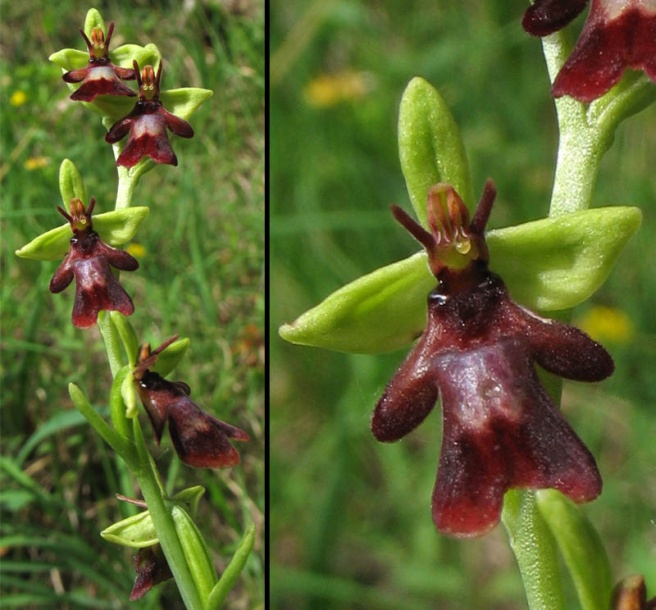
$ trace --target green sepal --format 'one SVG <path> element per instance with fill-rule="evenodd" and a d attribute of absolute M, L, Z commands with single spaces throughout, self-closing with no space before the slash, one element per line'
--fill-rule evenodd
<path fill-rule="evenodd" d="M 85 19 L 84 30 L 85 33 L 88 38 L 91 39 L 91 33 L 94 28 L 100 28 L 107 35 L 107 29 L 105 25 L 105 22 L 100 11 L 95 8 L 90 8 L 87 12 Z"/>
<path fill-rule="evenodd" d="M 421 77 L 415 77 L 410 82 L 404 92 L 400 105 L 398 128 L 398 140 L 400 161 L 411 203 L 420 222 L 427 227 L 427 195 L 431 187 L 437 183 L 444 182 L 451 184 L 466 203 L 472 204 L 472 191 L 466 154 L 457 125 L 449 109 L 437 90 Z"/>
<path fill-rule="evenodd" d="M 210 551 L 204 538 L 196 525 L 190 516 L 181 506 L 176 504 L 172 507 L 171 514 L 180 543 L 195 584 L 201 599 L 206 600 L 218 581 L 218 577 L 212 561 Z"/>
<path fill-rule="evenodd" d="M 151 370 L 158 373 L 162 376 L 166 376 L 177 366 L 184 356 L 190 344 L 190 340 L 187 338 L 183 338 L 175 341 L 162 352 L 158 355 L 156 363 L 152 366 Z"/>
<path fill-rule="evenodd" d="M 131 240 L 137 232 L 139 226 L 149 212 L 149 208 L 144 206 L 139 206 L 92 216 L 93 228 L 99 235 L 104 242 L 112 246 L 119 246 Z M 34 260 L 60 260 L 68 253 L 72 232 L 68 223 L 40 235 L 15 252 L 17 256 Z"/>
<path fill-rule="evenodd" d="M 86 192 L 81 175 L 74 163 L 68 159 L 64 159 L 60 166 L 59 177 L 59 186 L 64 208 L 67 212 L 70 212 L 70 203 L 72 199 L 80 199 L 85 205 L 89 204 L 86 198 Z"/>
<path fill-rule="evenodd" d="M 114 428 L 125 440 L 129 442 L 131 438 L 131 427 L 127 421 L 127 406 L 123 394 L 123 387 L 127 380 L 132 386 L 131 379 L 132 368 L 128 365 L 124 365 L 117 373 L 114 379 L 110 393 L 110 415 Z"/>
<path fill-rule="evenodd" d="M 549 527 L 557 543 L 566 565 L 571 575 L 583 610 L 594 610 L 607 607 L 613 586 L 612 574 L 607 553 L 599 535 L 590 522 L 576 505 L 556 490 L 546 489 L 536 492 L 537 505 L 542 516 Z"/>
<path fill-rule="evenodd" d="M 160 99 L 166 109 L 171 113 L 185 120 L 189 120 L 191 116 L 200 106 L 204 102 L 214 94 L 212 90 L 197 88 L 179 88 L 163 91 L 160 95 Z"/>
<path fill-rule="evenodd" d="M 99 533 L 104 539 L 117 544 L 133 548 L 143 548 L 151 546 L 158 543 L 158 538 L 152 520 L 151 513 L 147 510 L 115 523 Z"/>
<path fill-rule="evenodd" d="M 546 311 L 569 309 L 589 298 L 605 281 L 619 252 L 641 223 L 640 209 L 627 207 L 609 207 L 588 210 L 554 218 L 548 218 L 489 232 L 487 238 L 490 255 L 491 269 L 502 277 L 514 299 L 531 309 Z M 427 295 L 436 287 L 436 281 L 429 271 L 425 252 L 421 252 L 406 259 L 379 269 L 337 290 L 317 306 L 303 314 L 294 322 L 282 326 L 279 331 L 282 338 L 293 343 L 350 352 L 375 354 L 401 348 L 419 336 L 425 327 Z"/>

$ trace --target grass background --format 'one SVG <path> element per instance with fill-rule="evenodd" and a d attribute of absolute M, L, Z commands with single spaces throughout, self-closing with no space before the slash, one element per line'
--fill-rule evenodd
<path fill-rule="evenodd" d="M 499 191 L 490 227 L 502 227 L 547 215 L 557 143 L 555 116 L 539 41 L 524 34 L 519 22 L 526 3 L 495 0 L 383 2 L 292 0 L 272 3 L 270 116 L 271 184 L 270 266 L 271 274 L 271 468 L 272 608 L 515 610 L 527 606 L 503 527 L 479 540 L 455 541 L 437 535 L 431 522 L 430 500 L 439 452 L 440 424 L 436 413 L 399 444 L 377 444 L 369 431 L 369 416 L 387 381 L 405 356 L 404 351 L 376 357 L 347 355 L 285 344 L 277 336 L 276 327 L 291 320 L 348 281 L 419 249 L 389 216 L 391 202 L 410 208 L 398 160 L 396 125 L 398 105 L 404 87 L 415 74 L 424 77 L 441 91 L 459 124 L 468 154 L 476 193 L 491 176 Z M 596 457 L 605 482 L 603 496 L 584 508 L 606 542 L 616 579 L 633 572 L 645 573 L 653 596 L 656 579 L 656 477 L 653 448 L 656 387 L 653 376 L 656 359 L 656 318 L 652 315 L 656 288 L 653 265 L 656 218 L 656 107 L 625 121 L 603 162 L 593 202 L 596 206 L 627 204 L 643 208 L 644 224 L 622 255 L 608 283 L 574 315 L 581 323 L 601 304 L 629 320 L 633 333 L 618 341 L 604 339 L 618 366 L 614 377 L 598 385 L 566 383 L 563 409 Z M 567 608 L 578 607 L 570 582 Z M 583 25 L 583 15 L 571 26 L 572 39 Z"/>
<path fill-rule="evenodd" d="M 69 381 L 77 383 L 101 411 L 106 410 L 111 378 L 97 329 L 82 331 L 70 325 L 73 289 L 51 296 L 47 284 L 58 264 L 17 259 L 12 252 L 37 235 L 59 224 L 58 167 L 65 157 L 76 163 L 99 213 L 112 208 L 117 184 L 112 154 L 97 116 L 70 100 L 59 69 L 47 60 L 60 47 L 85 48 L 79 30 L 91 5 L 116 24 L 112 45 L 157 43 L 165 59 L 163 89 L 192 86 L 212 89 L 215 95 L 190 119 L 197 136 L 173 142 L 180 166 L 155 167 L 137 188 L 134 204 L 151 206 L 151 213 L 135 240 L 143 249 L 138 273 L 124 274 L 121 280 L 137 306 L 132 321 L 140 336 L 156 345 L 174 333 L 191 338 L 191 350 L 174 375 L 190 384 L 195 400 L 219 417 L 248 431 L 252 440 L 239 446 L 243 465 L 230 470 L 206 471 L 180 466 L 166 436 L 154 454 L 171 492 L 198 483 L 208 488 L 197 521 L 210 542 L 218 570 L 224 569 L 248 522 L 255 521 L 258 533 L 255 550 L 229 600 L 230 609 L 263 608 L 264 414 L 264 3 L 258 0 L 216 2 L 151 0 L 86 2 L 75 1 L 19 3 L 2 0 L 0 33 L 2 240 L 2 435 L 0 572 L 3 608 L 179 608 L 174 584 L 159 586 L 139 602 L 127 602 L 133 580 L 132 551 L 103 541 L 97 533 L 133 510 L 113 497 L 115 493 L 140 496 L 128 474 L 72 407 L 66 388 Z"/>

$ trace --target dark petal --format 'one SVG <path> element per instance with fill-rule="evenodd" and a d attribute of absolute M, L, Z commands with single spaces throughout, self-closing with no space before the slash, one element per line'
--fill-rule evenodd
<path fill-rule="evenodd" d="M 114 124 L 105 136 L 105 141 L 111 144 L 118 142 L 128 134 L 131 128 L 133 119 L 130 115 L 128 115 Z"/>
<path fill-rule="evenodd" d="M 82 84 L 70 97 L 72 100 L 91 102 L 97 95 L 135 96 L 136 94 L 128 87 L 121 82 L 115 74 L 112 68 L 108 66 L 101 66 L 103 67 L 87 68 L 87 74 Z"/>
<path fill-rule="evenodd" d="M 62 75 L 63 80 L 68 83 L 75 83 L 80 82 L 84 80 L 88 74 L 90 69 L 89 67 L 85 67 L 77 70 L 70 71 Z"/>
<path fill-rule="evenodd" d="M 56 271 L 50 283 L 50 291 L 53 293 L 59 293 L 69 286 L 73 279 L 74 275 L 72 268 L 69 262 L 69 254 Z"/>
<path fill-rule="evenodd" d="M 169 415 L 169 405 L 186 394 L 185 390 L 176 383 L 168 381 L 158 374 L 147 370 L 142 377 L 137 383 L 137 389 L 150 420 L 154 430 L 158 445 L 160 443 L 163 430 Z"/>
<path fill-rule="evenodd" d="M 76 281 L 76 291 L 72 317 L 74 326 L 81 328 L 87 328 L 96 324 L 98 312 L 102 310 L 115 310 L 129 317 L 134 311 L 134 306 L 132 300 L 112 273 L 107 260 L 103 257 L 93 257 L 77 261 L 72 265 Z"/>
<path fill-rule="evenodd" d="M 184 138 L 190 138 L 194 136 L 194 131 L 191 125 L 186 121 L 174 115 L 166 110 L 165 108 L 161 107 L 159 114 L 164 117 L 167 128 L 174 134 Z"/>
<path fill-rule="evenodd" d="M 589 0 L 536 0 L 533 4 L 526 9 L 522 22 L 524 29 L 529 33 L 536 36 L 545 36 L 561 29 L 574 19 L 585 7 Z"/>
<path fill-rule="evenodd" d="M 140 267 L 138 261 L 126 251 L 115 248 L 100 241 L 97 250 L 98 254 L 105 256 L 111 265 L 119 270 L 132 271 L 136 270 Z"/>
<path fill-rule="evenodd" d="M 133 68 L 125 68 L 118 66 L 113 65 L 113 69 L 118 77 L 124 80 L 132 80 L 136 79 L 136 74 Z"/>
<path fill-rule="evenodd" d="M 153 586 L 172 578 L 172 574 L 160 545 L 158 544 L 153 546 L 144 548 L 139 550 L 135 557 L 134 566 L 136 574 L 135 582 L 130 595 L 130 601 L 134 601 L 144 596 Z"/>
<path fill-rule="evenodd" d="M 544 369 L 559 376 L 579 381 L 591 382 L 603 380 L 614 372 L 614 364 L 612 358 L 605 348 L 580 330 L 570 325 L 554 320 L 542 318 L 512 303 L 506 303 L 506 306 L 514 308 L 513 314 L 509 316 L 513 320 L 511 324 L 517 328 L 523 328 L 527 342 L 531 351 L 531 357 Z"/>
<path fill-rule="evenodd" d="M 435 368 L 442 394 L 444 429 L 439 469 L 433 496 L 433 518 L 439 531 L 462 537 L 482 535 L 498 523 L 504 494 L 509 488 L 556 488 L 576 502 L 593 500 L 601 492 L 601 480 L 593 457 L 552 402 L 542 387 L 532 366 L 530 355 L 520 339 L 513 338 L 465 352 L 454 351 L 437 357 Z"/>
<path fill-rule="evenodd" d="M 434 381 L 434 376 L 430 370 L 430 364 L 433 354 L 430 332 L 425 332 L 420 341 L 394 375 L 376 406 L 371 423 L 372 433 L 378 441 L 389 442 L 399 440 L 420 424 L 434 407 L 438 397 L 438 389 Z"/>
<path fill-rule="evenodd" d="M 213 468 L 234 466 L 240 463 L 239 453 L 230 445 L 228 438 L 240 441 L 248 440 L 249 436 L 244 432 L 211 416 L 203 411 L 187 396 L 182 396 L 169 405 L 169 429 L 174 446 L 179 456 L 184 463 L 192 467 Z"/>
<path fill-rule="evenodd" d="M 164 118 L 158 114 L 147 114 L 133 119 L 129 138 L 125 146 L 118 158 L 116 164 L 120 166 L 132 167 L 138 163 L 143 156 L 149 156 L 154 162 L 168 164 L 177 165 L 177 159 L 168 140 Z"/>
<path fill-rule="evenodd" d="M 620 13 L 618 17 L 609 20 L 604 7 L 596 0 L 591 8 L 591 14 L 571 55 L 559 73 L 552 87 L 552 94 L 557 97 L 569 95 L 585 103 L 591 102 L 605 93 L 620 80 L 625 68 L 643 69 L 651 79 L 656 81 L 656 12 L 647 10 L 642 4 L 632 1 Z M 615 2 L 610 4 L 612 9 L 619 10 Z"/>

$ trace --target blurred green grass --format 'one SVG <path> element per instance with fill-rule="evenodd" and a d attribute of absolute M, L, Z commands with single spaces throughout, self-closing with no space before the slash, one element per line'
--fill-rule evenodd
<path fill-rule="evenodd" d="M 527 606 L 502 527 L 480 540 L 454 541 L 435 534 L 430 515 L 430 499 L 439 452 L 440 425 L 437 412 L 400 444 L 376 444 L 369 430 L 370 413 L 405 351 L 378 357 L 346 355 L 286 344 L 278 338 L 276 330 L 350 280 L 419 249 L 392 220 L 388 207 L 393 202 L 410 209 L 396 150 L 398 102 L 408 81 L 418 74 L 439 88 L 458 122 L 468 152 L 476 194 L 489 176 L 495 180 L 499 193 L 490 223 L 491 229 L 542 217 L 547 213 L 557 142 L 555 118 L 539 41 L 524 34 L 519 22 L 526 3 L 473 0 L 465 2 L 365 2 L 294 0 L 272 4 L 270 46 L 271 51 L 270 132 L 271 169 L 270 282 L 270 360 L 272 608 L 416 608 L 512 610 Z M 632 572 L 644 572 L 652 589 L 656 584 L 656 533 L 653 526 L 656 487 L 653 466 L 656 340 L 656 319 L 652 314 L 656 288 L 652 265 L 656 224 L 656 107 L 625 122 L 602 166 L 594 199 L 595 205 L 639 205 L 645 214 L 641 231 L 629 244 L 607 284 L 574 315 L 578 321 L 595 305 L 607 305 L 626 313 L 634 329 L 631 340 L 607 344 L 618 366 L 614 377 L 598 386 L 567 384 L 563 410 L 597 458 L 606 484 L 601 498 L 584 508 L 607 543 L 616 579 Z M 570 583 L 567 608 L 578 606 Z"/>
<path fill-rule="evenodd" d="M 126 601 L 133 581 L 132 552 L 101 540 L 98 532 L 130 511 L 113 494 L 139 495 L 127 473 L 72 409 L 66 386 L 75 381 L 102 411 L 106 406 L 111 380 L 98 330 L 80 331 L 70 324 L 73 289 L 52 296 L 46 287 L 57 265 L 17 259 L 13 251 L 40 233 L 62 223 L 54 207 L 60 203 L 57 175 L 61 160 L 69 157 L 83 174 L 88 194 L 96 197 L 98 212 L 112 207 L 117 183 L 111 148 L 103 142 L 103 128 L 95 115 L 70 100 L 59 70 L 46 57 L 62 47 L 85 48 L 79 32 L 90 4 L 66 0 L 59 2 L 5 3 L 2 7 L 0 74 L 2 238 L 2 467 L 0 471 L 2 522 L 2 598 L 7 607 L 177 608 L 174 584 L 160 586 L 138 603 Z M 224 471 L 191 470 L 173 460 L 168 439 L 154 453 L 171 491 L 199 483 L 207 487 L 198 522 L 210 541 L 219 571 L 224 568 L 249 521 L 258 526 L 256 549 L 229 600 L 229 607 L 254 609 L 264 605 L 264 327 L 264 3 L 257 0 L 241 2 L 138 0 L 128 4 L 111 1 L 96 3 L 106 20 L 116 22 L 112 47 L 126 42 L 157 43 L 165 59 L 163 89 L 197 85 L 214 90 L 214 95 L 190 120 L 197 134 L 191 141 L 175 140 L 179 167 L 156 167 L 138 186 L 134 204 L 151 206 L 150 216 L 135 240 L 144 249 L 140 271 L 121 278 L 137 307 L 131 321 L 143 339 L 155 344 L 174 333 L 191 338 L 191 350 L 174 374 L 188 382 L 197 401 L 219 417 L 250 432 L 251 442 L 241 444 L 242 466 Z"/>

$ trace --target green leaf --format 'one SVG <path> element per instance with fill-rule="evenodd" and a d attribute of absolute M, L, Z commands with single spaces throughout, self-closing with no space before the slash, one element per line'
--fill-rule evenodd
<path fill-rule="evenodd" d="M 70 203 L 72 199 L 79 199 L 86 205 L 88 202 L 86 198 L 86 193 L 83 181 L 81 175 L 73 162 L 66 158 L 60 166 L 59 177 L 59 183 L 60 191 L 64 208 L 67 212 L 70 212 Z"/>
<path fill-rule="evenodd" d="M 134 367 L 138 356 L 139 346 L 138 338 L 130 321 L 123 315 L 116 311 L 111 311 L 109 314 L 111 320 L 118 332 L 122 340 L 129 364 Z"/>
<path fill-rule="evenodd" d="M 171 498 L 176 503 L 181 506 L 190 514 L 192 518 L 196 518 L 199 503 L 206 490 L 203 486 L 197 485 L 192 487 L 184 489 Z"/>
<path fill-rule="evenodd" d="M 243 569 L 253 548 L 255 539 L 255 526 L 252 522 L 247 529 L 234 555 L 229 564 L 212 590 L 206 602 L 206 610 L 218 610 L 226 599 L 227 595 L 232 588 Z"/>
<path fill-rule="evenodd" d="M 143 548 L 151 546 L 159 542 L 149 511 L 145 511 L 129 517 L 112 525 L 100 532 L 101 537 L 109 541 L 121 545 L 133 548 Z"/>
<path fill-rule="evenodd" d="M 610 207 L 596 209 L 540 220 L 490 232 L 487 237 L 490 254 L 491 269 L 504 279 L 514 299 L 531 309 L 553 311 L 571 308 L 589 298 L 605 281 L 621 249 L 640 224 L 641 214 L 637 208 Z M 290 324 L 283 325 L 279 331 L 282 338 L 293 343 L 356 353 L 379 353 L 403 347 L 420 335 L 425 325 L 427 296 L 437 283 L 429 271 L 425 253 L 421 252 L 406 259 L 379 269 L 341 288 Z"/>
<path fill-rule="evenodd" d="M 557 543 L 574 582 L 583 610 L 594 610 L 607 607 L 613 586 L 612 576 L 608 556 L 599 535 L 590 522 L 577 506 L 556 490 L 545 489 L 537 492 L 537 505 L 542 516 L 549 527 Z"/>
<path fill-rule="evenodd" d="M 95 215 L 92 220 L 94 229 L 107 244 L 114 246 L 119 246 L 131 240 L 136 233 L 140 224 L 149 212 L 149 207 L 139 206 Z M 60 260 L 68 253 L 72 232 L 68 223 L 42 234 L 15 252 L 17 256 L 37 260 Z"/>
<path fill-rule="evenodd" d="M 422 78 L 416 77 L 409 82 L 401 100 L 398 127 L 399 151 L 401 166 L 412 205 L 421 223 L 427 227 L 427 197 L 430 187 L 441 181 L 452 185 L 465 202 L 473 204 L 469 170 L 465 152 L 458 128 L 446 104 L 435 88 Z"/>
<path fill-rule="evenodd" d="M 207 89 L 197 88 L 180 88 L 176 89 L 163 91 L 160 96 L 160 99 L 167 110 L 173 114 L 185 120 L 189 120 L 190 116 L 194 113 L 203 102 L 213 95 L 213 91 Z"/>

